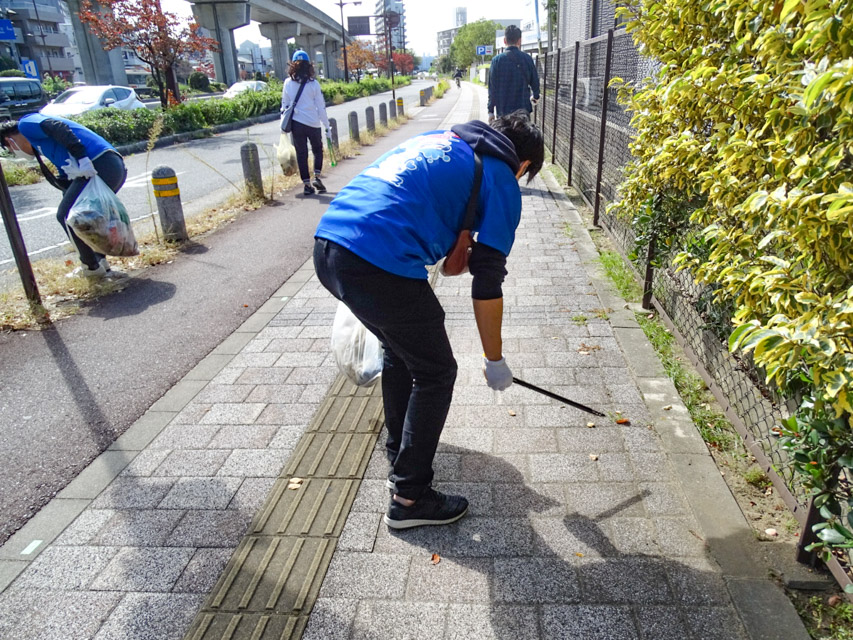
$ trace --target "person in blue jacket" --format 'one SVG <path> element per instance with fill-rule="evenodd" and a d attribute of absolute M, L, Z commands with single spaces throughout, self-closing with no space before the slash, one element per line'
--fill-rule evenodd
<path fill-rule="evenodd" d="M 111 269 L 104 255 L 96 252 L 78 237 L 65 223 L 70 210 L 89 180 L 97 174 L 116 194 L 125 181 L 127 172 L 122 156 L 103 138 L 87 128 L 73 121 L 54 116 L 50 117 L 37 113 L 24 116 L 19 120 L 0 123 L 0 145 L 13 152 L 15 156 L 38 161 L 42 173 L 50 184 L 64 193 L 57 211 L 57 219 L 77 249 L 82 264 L 68 275 L 92 278 L 109 277 L 125 277 L 124 273 Z M 58 176 L 51 171 L 42 160 L 43 155 L 58 169 Z"/>
<path fill-rule="evenodd" d="M 384 348 L 382 389 L 387 431 L 386 452 L 390 463 L 389 486 L 393 491 L 384 522 L 394 529 L 453 523 L 467 513 L 468 503 L 464 497 L 443 494 L 431 488 L 433 460 L 450 405 L 457 367 L 444 324 L 444 312 L 429 283 L 426 266 L 438 263 L 453 246 L 462 225 L 475 174 L 475 152 L 480 156 L 484 172 L 477 202 L 476 235 L 469 261 L 474 312 L 484 352 L 484 374 L 489 388 L 502 391 L 512 384 L 512 374 L 503 357 L 501 331 L 503 305 L 501 284 L 507 272 L 505 266 L 521 216 L 521 194 L 518 180 L 526 174 L 529 183 L 542 167 L 544 156 L 543 136 L 523 111 L 495 119 L 492 126 L 476 121 L 418 135 L 385 154 L 356 177 L 335 197 L 315 232 L 314 263 L 320 282 L 378 337 Z"/>

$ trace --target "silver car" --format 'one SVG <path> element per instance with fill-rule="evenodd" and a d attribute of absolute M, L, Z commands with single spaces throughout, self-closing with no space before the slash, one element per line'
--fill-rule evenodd
<path fill-rule="evenodd" d="M 68 89 L 40 110 L 41 115 L 67 117 L 107 107 L 126 110 L 146 108 L 133 89 L 129 87 L 108 85 L 102 86 L 94 86 L 84 85 Z"/>

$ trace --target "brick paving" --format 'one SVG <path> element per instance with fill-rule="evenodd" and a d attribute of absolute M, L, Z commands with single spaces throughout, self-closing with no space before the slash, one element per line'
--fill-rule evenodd
<path fill-rule="evenodd" d="M 446 310 L 448 330 L 460 368 L 452 405 L 436 460 L 436 487 L 468 496 L 471 512 L 456 524 L 393 533 L 380 523 L 388 502 L 387 465 L 378 439 L 303 634 L 305 639 L 477 639 L 574 638 L 736 640 L 749 637 L 680 482 L 667 445 L 646 405 L 613 324 L 621 312 L 602 299 L 586 256 L 593 252 L 588 234 L 566 234 L 567 222 L 582 230 L 576 210 L 552 197 L 541 178 L 523 190 L 523 215 L 505 281 L 504 353 L 516 376 L 609 413 L 598 419 L 515 385 L 502 395 L 487 389 L 480 370 L 481 350 L 471 307 L 469 277 L 437 278 L 436 291 Z M 336 304 L 305 265 L 245 326 L 154 407 L 155 411 L 111 458 L 122 472 L 91 495 L 88 505 L 0 595 L 0 637 L 12 639 L 179 639 L 186 633 L 338 375 L 327 345 Z M 486 102 L 469 94 L 458 102 L 448 122 L 466 120 Z M 613 423 L 617 415 L 630 419 L 628 426 Z"/>

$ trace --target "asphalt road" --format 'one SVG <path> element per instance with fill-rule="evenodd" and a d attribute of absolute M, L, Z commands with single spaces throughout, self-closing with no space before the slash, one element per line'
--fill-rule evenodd
<path fill-rule="evenodd" d="M 330 194 L 305 198 L 299 193 L 290 192 L 279 202 L 250 213 L 187 248 L 175 261 L 136 273 L 125 290 L 89 304 L 80 314 L 59 322 L 46 331 L 0 333 L 0 545 L 17 530 L 158 399 L 270 297 L 285 280 L 310 257 L 316 223 L 335 193 L 377 156 L 411 136 L 436 128 L 453 106 L 460 92 L 455 89 L 400 129 L 381 139 L 363 155 L 343 162 L 329 172 L 326 181 Z"/>
<path fill-rule="evenodd" d="M 125 159 L 129 176 L 119 195 L 135 223 L 137 234 L 151 230 L 149 220 L 156 207 L 150 182 L 151 171 L 160 164 L 173 168 L 178 176 L 185 216 L 190 217 L 217 205 L 239 189 L 243 181 L 240 146 L 249 140 L 259 145 L 262 173 L 269 176 L 271 171 L 280 171 L 275 163 L 275 150 L 280 134 L 278 121 L 267 123 L 216 135 L 212 137 L 153 150 L 150 154 L 134 154 Z M 63 255 L 70 243 L 54 217 L 62 193 L 43 181 L 37 184 L 10 188 L 13 203 L 28 253 L 33 258 Z M 354 110 L 359 114 L 360 124 L 364 128 L 364 112 L 367 106 L 374 106 L 378 123 L 378 104 L 391 100 L 391 91 L 327 108 L 328 116 L 337 120 L 340 141 L 348 139 L 347 115 Z M 416 79 L 412 84 L 397 91 L 397 97 L 403 97 L 407 105 L 416 100 L 420 90 L 433 83 Z M 6 233 L 0 233 L 0 270 L 14 268 L 14 260 Z"/>

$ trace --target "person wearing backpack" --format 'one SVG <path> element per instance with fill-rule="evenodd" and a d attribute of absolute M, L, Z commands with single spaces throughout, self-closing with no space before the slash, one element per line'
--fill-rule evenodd
<path fill-rule="evenodd" d="M 321 86 L 317 80 L 314 68 L 307 53 L 302 50 L 296 50 L 288 69 L 289 77 L 285 81 L 282 93 L 281 111 L 283 115 L 282 130 L 291 132 L 296 153 L 299 171 L 304 187 L 303 195 L 326 192 L 326 188 L 320 178 L 323 165 L 323 128 L 329 133 L 330 127 Z M 308 163 L 308 144 L 309 140 L 314 160 L 314 173 L 313 184 L 310 178 Z M 290 129 L 286 129 L 285 122 L 289 117 Z"/>
<path fill-rule="evenodd" d="M 0 123 L 0 145 L 22 159 L 37 160 L 43 175 L 50 184 L 64 193 L 57 211 L 57 219 L 76 248 L 82 264 L 69 273 L 68 277 L 81 276 L 93 279 L 106 277 L 115 278 L 126 277 L 125 273 L 111 268 L 104 255 L 95 251 L 79 238 L 66 223 L 69 213 L 91 177 L 99 176 L 115 194 L 126 181 L 127 170 L 122 156 L 105 139 L 79 123 L 56 116 L 45 116 L 39 113 L 25 115 L 20 120 Z M 58 175 L 54 174 L 42 160 L 42 155 L 58 169 Z"/>
<path fill-rule="evenodd" d="M 507 47 L 505 51 L 495 56 L 491 63 L 489 75 L 488 100 L 487 109 L 490 120 L 496 115 L 500 117 L 522 109 L 529 114 L 540 96 L 540 85 L 536 66 L 530 55 L 520 50 L 519 46 L 521 41 L 522 33 L 518 26 L 511 25 L 506 28 L 504 41 Z"/>

